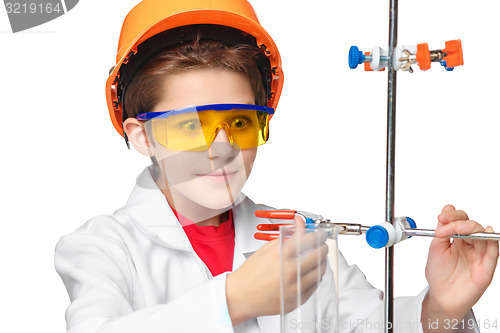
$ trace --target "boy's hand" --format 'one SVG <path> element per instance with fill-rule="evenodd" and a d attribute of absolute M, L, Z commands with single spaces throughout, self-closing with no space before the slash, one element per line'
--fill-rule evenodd
<path fill-rule="evenodd" d="M 226 294 L 229 312 L 234 326 L 251 318 L 267 315 L 275 315 L 280 313 L 280 269 L 279 240 L 273 240 L 266 244 L 252 255 L 235 271 L 227 276 L 226 289 Z M 296 232 L 293 236 L 286 240 L 283 246 L 283 254 L 284 266 L 287 270 L 284 274 L 286 290 L 284 290 L 285 306 L 286 313 L 302 304 L 296 304 L 298 290 L 302 290 L 301 299 L 303 304 L 314 292 L 320 281 L 317 276 L 322 277 L 326 270 L 326 260 L 328 248 L 325 242 L 327 238 L 324 232 L 306 233 L 301 217 L 295 217 Z M 297 285 L 297 275 L 298 267 L 300 267 L 300 285 Z M 300 241 L 296 240 L 300 235 Z"/>
<path fill-rule="evenodd" d="M 499 245 L 497 241 L 458 239 L 452 240 L 446 237 L 455 234 L 469 234 L 479 232 L 494 232 L 491 227 L 484 228 L 479 224 L 469 219 L 465 211 L 458 211 L 451 205 L 446 205 L 438 217 L 438 225 L 435 233 L 437 237 L 431 242 L 426 269 L 426 275 L 430 288 L 427 296 L 423 303 L 422 314 L 422 324 L 429 319 L 440 319 L 440 324 L 445 319 L 454 319 L 461 320 L 479 299 L 491 282 L 493 277 L 499 255 Z"/>

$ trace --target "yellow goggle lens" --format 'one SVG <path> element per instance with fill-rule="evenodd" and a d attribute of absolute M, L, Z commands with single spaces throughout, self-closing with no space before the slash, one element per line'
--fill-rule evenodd
<path fill-rule="evenodd" d="M 269 128 L 269 114 L 263 111 L 242 109 L 232 109 L 230 110 L 209 110 L 189 112 L 171 115 L 165 118 L 155 118 L 151 120 L 152 133 L 155 140 L 160 144 L 171 150 L 188 151 L 203 151 L 208 149 L 214 141 L 220 129 L 225 129 L 231 145 L 236 146 L 240 149 L 247 149 L 259 146 L 267 141 Z"/>

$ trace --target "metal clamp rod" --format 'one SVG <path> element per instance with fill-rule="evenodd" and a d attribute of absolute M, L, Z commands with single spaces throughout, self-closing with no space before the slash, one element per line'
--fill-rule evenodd
<path fill-rule="evenodd" d="M 342 228 L 342 230 L 338 232 L 340 233 L 338 234 L 351 235 L 360 235 L 367 232 L 366 231 L 370 228 L 359 224 L 345 223 L 330 223 L 338 227 Z"/>
<path fill-rule="evenodd" d="M 470 239 L 483 240 L 493 240 L 500 241 L 500 233 L 493 233 L 481 232 L 479 233 L 475 233 L 468 235 L 457 235 L 459 234 L 449 236 L 448 238 Z M 405 234 L 409 236 L 436 237 L 435 230 L 429 229 L 405 229 Z"/>
<path fill-rule="evenodd" d="M 343 223 L 335 223 L 327 222 L 324 224 L 330 223 L 343 229 L 338 234 L 351 235 L 359 235 L 364 234 L 371 228 L 366 226 L 362 226 L 361 224 Z M 468 239 L 483 240 L 491 240 L 500 241 L 500 233 L 478 232 L 480 233 L 476 233 L 465 235 L 461 235 L 457 234 L 446 237 L 448 238 Z M 404 233 L 408 236 L 435 237 L 437 237 L 434 229 L 427 229 L 405 228 Z"/>

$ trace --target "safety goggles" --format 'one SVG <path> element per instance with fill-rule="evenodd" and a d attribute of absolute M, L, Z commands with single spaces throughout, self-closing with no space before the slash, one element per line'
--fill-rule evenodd
<path fill-rule="evenodd" d="M 214 141 L 221 128 L 225 130 L 231 145 L 240 149 L 246 149 L 256 147 L 263 144 L 267 141 L 269 132 L 269 118 L 274 112 L 273 108 L 264 106 L 244 104 L 213 104 L 198 106 L 188 107 L 166 111 L 142 113 L 135 116 L 139 120 L 147 120 L 155 140 L 160 144 L 168 149 L 182 151 L 203 151 L 208 149 Z"/>

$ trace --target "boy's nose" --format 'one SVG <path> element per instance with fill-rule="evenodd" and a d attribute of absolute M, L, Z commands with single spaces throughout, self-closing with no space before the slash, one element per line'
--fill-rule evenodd
<path fill-rule="evenodd" d="M 215 139 L 212 143 L 209 149 L 210 156 L 213 158 L 216 157 L 229 157 L 237 153 L 237 149 L 231 145 L 228 135 L 225 129 L 221 128 L 218 133 Z"/>
<path fill-rule="evenodd" d="M 218 133 L 214 141 L 215 142 L 228 142 L 229 144 L 229 138 L 225 128 L 221 128 Z"/>

